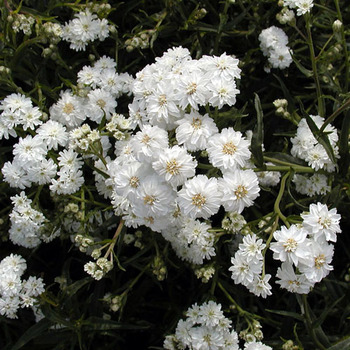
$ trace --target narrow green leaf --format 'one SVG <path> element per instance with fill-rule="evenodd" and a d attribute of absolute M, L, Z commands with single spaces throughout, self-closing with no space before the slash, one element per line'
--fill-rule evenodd
<path fill-rule="evenodd" d="M 90 317 L 82 322 L 82 326 L 84 330 L 84 331 L 91 330 L 109 330 L 113 329 L 134 330 L 138 330 L 147 329 L 151 326 L 144 324 L 146 325 L 136 325 L 119 322 L 118 322 L 111 320 L 106 320 L 102 318 L 96 317 Z"/>
<path fill-rule="evenodd" d="M 292 58 L 297 67 L 300 71 L 302 73 L 307 77 L 309 78 L 313 76 L 313 72 L 312 71 L 307 69 L 303 66 L 302 65 L 294 56 L 293 54 L 292 57 Z"/>
<path fill-rule="evenodd" d="M 70 295 L 74 295 L 77 291 L 87 284 L 92 281 L 92 278 L 90 277 L 86 277 L 82 279 L 77 281 L 72 284 L 68 286 L 67 286 L 65 290 L 66 294 Z"/>
<path fill-rule="evenodd" d="M 255 92 L 255 97 L 254 102 L 255 108 L 257 115 L 257 123 L 254 129 L 251 144 L 251 150 L 254 157 L 255 158 L 256 166 L 261 167 L 264 165 L 262 147 L 264 135 L 263 124 L 263 113 L 260 100 L 258 95 Z"/>
<path fill-rule="evenodd" d="M 324 310 L 323 311 L 319 317 L 313 322 L 312 327 L 315 328 L 316 328 L 322 325 L 322 324 L 326 318 L 330 311 L 332 311 L 337 304 L 345 297 L 343 296 L 341 297 L 335 301 L 328 307 Z"/>
<path fill-rule="evenodd" d="M 341 129 L 340 133 L 339 146 L 339 151 L 340 159 L 339 163 L 340 173 L 345 176 L 347 174 L 349 167 L 350 162 L 349 145 L 350 120 L 350 113 L 348 112 L 347 111 L 346 115 L 343 120 Z"/>
<path fill-rule="evenodd" d="M 307 166 L 307 163 L 300 159 L 292 156 L 288 154 L 277 152 L 265 152 L 265 156 L 267 157 L 276 159 L 284 162 L 289 163 L 296 165 Z"/>
<path fill-rule="evenodd" d="M 330 347 L 326 350 L 343 350 L 350 349 L 350 337 L 347 338 Z"/>
<path fill-rule="evenodd" d="M 265 311 L 276 314 L 283 316 L 291 317 L 292 318 L 296 319 L 300 321 L 302 321 L 304 320 L 303 316 L 297 313 L 293 312 L 286 311 L 282 310 L 276 310 L 266 309 Z"/>
<path fill-rule="evenodd" d="M 314 136 L 319 143 L 323 146 L 327 153 L 327 154 L 332 162 L 335 163 L 336 161 L 334 154 L 334 152 L 327 135 L 325 132 L 321 133 L 319 129 L 311 117 L 307 114 L 305 114 L 305 117 L 308 125 Z"/>
<path fill-rule="evenodd" d="M 46 318 L 44 318 L 37 323 L 31 327 L 19 338 L 15 344 L 11 349 L 12 350 L 17 350 L 21 348 L 25 345 L 30 341 L 35 338 L 47 331 L 49 327 L 53 325 L 51 321 Z"/>
<path fill-rule="evenodd" d="M 278 81 L 280 85 L 283 92 L 284 96 L 287 100 L 288 101 L 288 105 L 289 109 L 294 111 L 296 108 L 293 97 L 291 95 L 289 92 L 288 88 L 287 88 L 282 79 L 275 74 L 272 75 L 278 80 Z"/>

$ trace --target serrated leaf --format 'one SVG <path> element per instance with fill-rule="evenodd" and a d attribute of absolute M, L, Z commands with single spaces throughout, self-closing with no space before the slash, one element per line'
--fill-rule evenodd
<path fill-rule="evenodd" d="M 34 325 L 27 330 L 17 341 L 11 349 L 12 350 L 17 350 L 21 348 L 25 345 L 30 341 L 35 338 L 47 331 L 47 329 L 53 325 L 51 321 L 46 318 L 44 318 Z"/>
<path fill-rule="evenodd" d="M 254 129 L 251 144 L 251 150 L 256 162 L 257 167 L 262 167 L 264 162 L 263 161 L 263 156 L 262 147 L 264 135 L 263 124 L 263 113 L 259 96 L 255 93 L 255 95 L 254 104 L 257 116 L 257 123 Z"/>

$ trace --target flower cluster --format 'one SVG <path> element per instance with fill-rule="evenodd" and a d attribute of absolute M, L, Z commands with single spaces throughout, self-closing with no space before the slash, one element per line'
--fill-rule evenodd
<path fill-rule="evenodd" d="M 231 325 L 231 320 L 227 319 L 221 309 L 221 304 L 218 304 L 213 301 L 209 301 L 201 305 L 193 304 L 186 312 L 186 319 L 178 322 L 174 335 L 168 335 L 165 340 L 163 345 L 164 349 L 172 350 L 179 349 L 196 349 L 239 350 L 239 344 L 238 335 Z M 271 350 L 271 348 L 258 341 L 245 342 L 244 350 Z"/>
<path fill-rule="evenodd" d="M 97 15 L 92 13 L 89 10 L 85 10 L 76 14 L 74 19 L 70 21 L 63 26 L 62 39 L 70 43 L 70 48 L 76 51 L 80 51 L 85 50 L 86 46 L 91 42 L 97 40 L 103 41 L 109 36 L 109 32 L 108 21 L 105 19 L 99 19 Z"/>
<path fill-rule="evenodd" d="M 0 263 L 0 314 L 12 319 L 17 318 L 17 313 L 20 308 L 29 307 L 33 307 L 38 296 L 44 292 L 44 285 L 42 279 L 31 276 L 26 280 L 21 278 L 27 267 L 26 261 L 19 255 L 10 254 L 10 255 L 4 258 Z"/>
<path fill-rule="evenodd" d="M 291 9 L 296 9 L 298 17 L 305 14 L 311 11 L 311 9 L 313 6 L 313 0 L 283 0 L 283 5 Z"/>
<path fill-rule="evenodd" d="M 268 282 L 271 277 L 271 275 L 263 273 L 264 258 L 262 252 L 266 246 L 262 239 L 258 239 L 257 234 L 250 234 L 243 237 L 243 242 L 239 244 L 239 248 L 235 254 L 231 259 L 232 266 L 229 269 L 232 273 L 231 277 L 236 284 L 242 284 L 249 289 L 250 292 L 258 296 L 262 296 L 264 298 L 271 294 L 271 286 Z"/>
<path fill-rule="evenodd" d="M 14 205 L 13 209 L 10 215 L 11 226 L 9 232 L 9 238 L 14 244 L 29 248 L 37 247 L 42 241 L 49 242 L 60 234 L 59 229 L 54 229 L 50 232 L 48 232 L 49 228 L 47 221 L 42 213 L 31 206 L 32 200 L 28 199 L 23 191 L 18 195 L 11 197 L 12 202 Z"/>
<path fill-rule="evenodd" d="M 338 233 L 342 232 L 339 225 L 340 215 L 333 209 L 329 210 L 325 204 L 318 203 L 310 205 L 308 213 L 300 214 L 303 220 L 301 224 L 295 225 L 294 224 L 289 227 L 282 226 L 280 230 L 275 231 L 273 235 L 276 241 L 271 243 L 270 248 L 274 253 L 273 255 L 274 259 L 281 261 L 282 265 L 278 270 L 276 275 L 279 279 L 276 283 L 280 284 L 282 288 L 294 293 L 305 294 L 309 293 L 314 284 L 326 277 L 333 268 L 330 264 L 333 258 L 334 246 L 328 242 L 336 242 Z"/>
<path fill-rule="evenodd" d="M 263 30 L 259 35 L 260 47 L 264 55 L 268 57 L 268 61 L 273 68 L 285 69 L 285 68 L 289 67 L 292 62 L 292 58 L 291 56 L 290 49 L 287 44 L 288 44 L 288 37 L 282 29 L 275 26 L 272 26 Z"/>
<path fill-rule="evenodd" d="M 329 172 L 333 172 L 335 169 L 335 165 L 329 157 L 324 147 L 314 136 L 305 118 L 304 118 L 299 122 L 295 138 L 291 138 L 292 145 L 291 153 L 293 156 L 298 157 L 306 161 L 315 170 L 323 169 Z M 326 134 L 333 151 L 336 158 L 339 158 L 339 152 L 337 144 L 338 140 L 338 135 L 336 129 L 328 123 L 324 130 Z M 317 115 L 310 115 L 310 117 L 318 128 L 321 128 L 325 119 Z"/>

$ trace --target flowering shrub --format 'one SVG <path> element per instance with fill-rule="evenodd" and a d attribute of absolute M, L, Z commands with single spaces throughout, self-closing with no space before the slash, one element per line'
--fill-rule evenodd
<path fill-rule="evenodd" d="M 313 0 L 161 1 L 98 2 L 20 1 L 5 0 L 1 12 L 0 92 L 1 227 L 0 296 L 1 347 L 5 349 L 99 349 L 132 348 L 216 350 L 317 349 L 337 350 L 350 348 L 349 305 L 350 256 L 348 239 L 350 182 L 349 173 L 349 62 L 348 44 L 350 11 L 344 0 Z"/>

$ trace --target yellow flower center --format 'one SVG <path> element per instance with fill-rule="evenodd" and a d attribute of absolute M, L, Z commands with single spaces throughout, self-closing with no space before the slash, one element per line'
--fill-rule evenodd
<path fill-rule="evenodd" d="M 178 175 L 179 173 L 180 166 L 176 160 L 174 158 L 166 163 L 166 172 L 172 175 Z"/>
<path fill-rule="evenodd" d="M 74 110 L 74 105 L 71 103 L 66 103 L 63 108 L 63 112 L 66 114 L 69 114 L 73 112 Z"/>
<path fill-rule="evenodd" d="M 240 199 L 246 196 L 248 192 L 246 188 L 244 187 L 246 186 L 241 185 L 240 184 L 234 192 L 235 195 L 237 199 Z"/>
<path fill-rule="evenodd" d="M 192 204 L 198 207 L 198 208 L 202 208 L 202 207 L 206 202 L 206 197 L 201 194 L 197 194 L 192 197 Z"/>
<path fill-rule="evenodd" d="M 230 142 L 225 143 L 223 146 L 222 152 L 225 154 L 229 155 L 233 155 L 237 150 L 237 146 L 230 141 Z"/>

